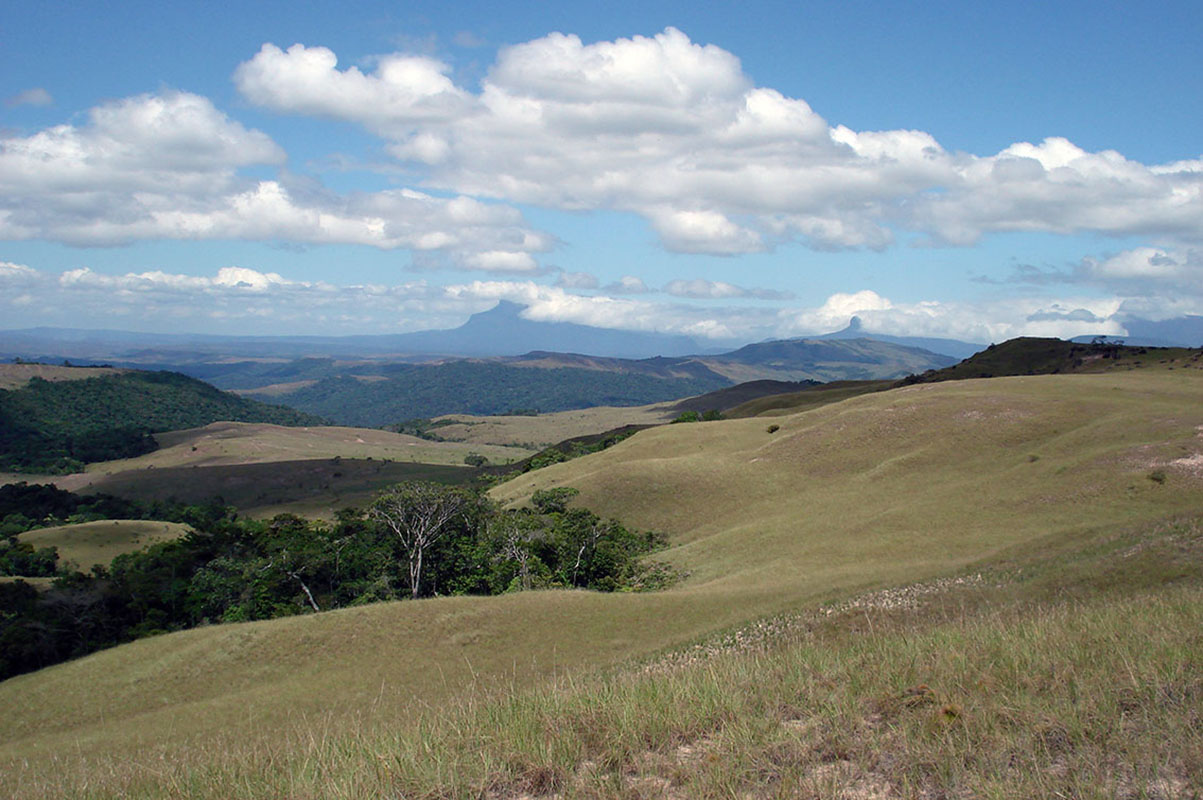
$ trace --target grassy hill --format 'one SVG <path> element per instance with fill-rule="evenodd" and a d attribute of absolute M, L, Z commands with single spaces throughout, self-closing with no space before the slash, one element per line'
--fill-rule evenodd
<path fill-rule="evenodd" d="M 464 465 L 394 461 L 371 458 L 306 459 L 177 467 L 125 469 L 108 474 L 98 471 L 55 479 L 55 485 L 70 491 L 86 493 L 104 493 L 141 502 L 174 501 L 190 504 L 203 504 L 216 499 L 222 504 L 236 507 L 242 515 L 259 518 L 288 513 L 315 518 L 332 518 L 337 511 L 348 506 L 364 506 L 378 492 L 398 482 L 424 480 L 457 485 L 470 483 L 478 476 L 477 471 Z"/>
<path fill-rule="evenodd" d="M 214 626 L 133 643 L 0 684 L 7 724 L 0 734 L 0 789 L 14 796 L 155 796 L 206 797 L 549 796 L 556 792 L 601 796 L 837 796 L 842 787 L 884 797 L 989 789 L 998 796 L 1151 796 L 1157 780 L 1181 794 L 1203 760 L 1193 716 L 1199 708 L 1200 526 L 1203 371 L 1152 370 L 945 382 L 878 392 L 771 419 L 755 418 L 653 428 L 597 454 L 528 474 L 494 490 L 498 499 L 521 504 L 538 488 L 573 486 L 582 504 L 639 527 L 666 530 L 673 546 L 659 555 L 691 573 L 678 589 L 650 594 L 522 593 L 493 598 L 437 598 L 242 625 Z"/>
<path fill-rule="evenodd" d="M 89 472 L 108 474 L 131 469 L 227 466 L 288 461 L 336 459 L 370 459 L 441 465 L 463 466 L 465 456 L 472 452 L 482 455 L 494 463 L 520 460 L 530 455 L 532 450 L 512 446 L 468 445 L 452 442 L 441 442 L 380 430 L 334 426 L 312 427 L 290 427 L 265 423 L 223 422 L 200 427 L 158 434 L 159 449 L 152 453 L 125 460 L 95 463 L 89 467 Z"/>
<path fill-rule="evenodd" d="M 164 372 L 111 372 L 97 376 L 87 369 L 79 380 L 48 380 L 34 375 L 20 388 L 0 390 L 0 470 L 63 472 L 81 468 L 83 463 L 140 455 L 157 448 L 152 433 L 200 426 L 219 420 L 273 423 L 287 425 L 321 425 L 321 419 L 297 411 L 242 398 L 181 374 Z"/>
<path fill-rule="evenodd" d="M 930 382 L 1015 375 L 1104 372 L 1118 370 L 1193 368 L 1203 368 L 1203 350 L 1174 347 L 1147 347 L 1100 343 L 1081 343 L 1052 338 L 1020 337 L 987 348 L 955 365 L 915 375 L 907 382 Z"/>
<path fill-rule="evenodd" d="M 187 531 L 187 526 L 177 523 L 142 520 L 104 520 L 98 521 L 36 529 L 22 534 L 18 538 L 36 548 L 56 547 L 61 562 L 71 562 L 81 571 L 88 572 L 95 565 L 107 566 L 118 555 L 139 550 L 157 542 L 178 538 Z"/>

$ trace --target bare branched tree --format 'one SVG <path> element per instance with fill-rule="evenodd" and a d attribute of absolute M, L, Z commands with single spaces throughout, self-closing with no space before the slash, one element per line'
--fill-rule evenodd
<path fill-rule="evenodd" d="M 471 496 L 464 490 L 430 482 L 410 482 L 397 485 L 387 490 L 372 503 L 370 511 L 371 517 L 389 528 L 398 538 L 407 555 L 411 590 L 411 597 L 419 597 L 424 555 L 427 549 L 441 538 L 450 528 L 453 520 L 467 512 L 471 504 Z"/>

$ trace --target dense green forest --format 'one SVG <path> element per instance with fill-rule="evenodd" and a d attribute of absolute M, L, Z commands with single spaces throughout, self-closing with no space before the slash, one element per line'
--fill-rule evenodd
<path fill-rule="evenodd" d="M 522 408 L 550 412 L 597 406 L 627 406 L 666 401 L 703 393 L 730 385 L 730 381 L 716 374 L 685 378 L 666 378 L 642 374 L 566 368 L 545 369 L 466 361 L 433 365 L 390 364 L 379 372 L 385 380 L 365 381 L 346 376 L 329 378 L 279 398 L 290 406 L 351 426 L 380 427 L 400 420 L 456 413 L 491 415 Z"/>
<path fill-rule="evenodd" d="M 22 389 L 0 390 L 0 471 L 63 473 L 78 470 L 86 463 L 135 456 L 157 449 L 153 433 L 207 425 L 215 421 L 265 422 L 286 425 L 321 425 L 324 420 L 295 410 L 241 398 L 184 375 L 170 372 L 129 372 L 85 379 L 53 382 L 34 377 Z"/>
<path fill-rule="evenodd" d="M 0 488 L 0 507 L 12 531 L 37 517 L 43 524 L 111 512 L 138 519 L 156 511 L 193 528 L 185 537 L 116 557 L 108 568 L 94 568 L 91 574 L 58 571 L 52 548 L 34 551 L 11 534 L 0 542 L 0 567 L 10 574 L 56 578 L 51 588 L 40 591 L 25 581 L 0 581 L 0 680 L 137 638 L 212 623 L 274 618 L 387 600 L 453 594 L 489 594 L 554 587 L 615 591 L 661 588 L 677 577 L 666 565 L 642 560 L 642 556 L 666 545 L 662 534 L 630 531 L 615 520 L 604 520 L 586 509 L 568 507 L 575 490 L 558 489 L 535 494 L 533 509 L 502 510 L 479 492 L 462 488 L 415 481 L 382 492 L 367 510 L 344 509 L 331 524 L 285 514 L 266 521 L 238 519 L 233 509 L 218 505 L 141 508 L 127 501 L 83 498 L 49 487 Z"/>

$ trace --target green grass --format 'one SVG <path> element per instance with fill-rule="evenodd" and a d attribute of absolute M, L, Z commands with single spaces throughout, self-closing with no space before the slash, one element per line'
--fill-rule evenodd
<path fill-rule="evenodd" d="M 179 538 L 189 529 L 186 525 L 159 521 L 129 520 L 104 520 L 92 522 L 36 529 L 20 535 L 19 539 L 30 544 L 35 548 L 56 547 L 60 558 L 60 565 L 67 564 L 87 573 L 95 565 L 108 566 L 115 556 L 140 550 L 158 542 Z"/>
<path fill-rule="evenodd" d="M 216 626 L 145 640 L 0 683 L 7 724 L 0 733 L 0 787 L 17 796 L 63 796 L 89 783 L 99 795 L 245 797 L 480 796 L 482 786 L 504 798 L 560 791 L 579 796 L 804 796 L 818 780 L 813 796 L 837 796 L 833 785 L 882 782 L 903 798 L 930 786 L 951 795 L 981 779 L 987 796 L 1101 796 L 1087 787 L 1093 775 L 1138 798 L 1162 768 L 1168 780 L 1190 775 L 1198 745 L 1183 725 L 1198 708 L 1198 549 L 1195 534 L 1154 523 L 1203 508 L 1203 480 L 1193 459 L 1203 447 L 1203 374 L 1178 370 L 941 383 L 867 395 L 773 420 L 781 429 L 769 435 L 763 418 L 653 428 L 603 452 L 523 476 L 494 490 L 500 499 L 522 503 L 537 487 L 576 486 L 582 503 L 637 527 L 665 529 L 673 547 L 659 554 L 692 575 L 673 591 L 634 595 L 545 592 L 386 604 L 246 625 Z M 932 603 L 898 608 L 848 606 L 811 624 L 819 606 L 890 587 L 981 571 L 984 583 L 933 595 Z M 1132 729 L 1114 715 L 1133 679 L 1180 701 L 1168 719 Z M 720 644 L 756 638 L 749 622 L 767 618 L 789 623 L 754 653 Z M 921 683 L 941 702 L 893 713 L 887 705 Z M 1132 732 L 1140 766 L 1131 776 L 1107 759 Z M 935 712 L 948 702 L 960 705 L 959 723 L 929 730 Z M 1007 773 L 993 749 L 1012 740 L 1020 773 Z M 1055 753 L 1032 748 L 1062 741 L 1057 723 L 1076 749 Z M 977 676 L 992 676 L 995 688 L 967 694 Z M 1042 715 L 1051 726 L 1047 739 L 1030 736 Z M 1085 718 L 1066 711 L 1094 698 Z M 673 660 L 681 652 L 707 656 L 695 663 Z M 1034 677 L 1007 665 L 1010 652 Z M 669 669 L 630 669 L 667 660 Z M 783 696 L 793 710 L 772 711 Z"/>

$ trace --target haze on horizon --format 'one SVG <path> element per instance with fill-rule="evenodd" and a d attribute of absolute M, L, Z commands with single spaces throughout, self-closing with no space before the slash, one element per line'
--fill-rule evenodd
<path fill-rule="evenodd" d="M 871 1 L 801 9 L 760 2 L 736 11 L 666 2 L 515 10 L 501 20 L 484 4 L 325 4 L 309 10 L 276 2 L 216 11 L 207 4 L 81 3 L 68 18 L 49 5 L 17 0 L 0 12 L 5 41 L 0 57 L 0 329 L 53 326 L 168 332 L 338 335 L 452 328 L 503 299 L 522 304 L 527 318 L 729 341 L 805 335 L 843 328 L 856 315 L 867 332 L 993 342 L 1018 335 L 1125 334 L 1125 321 L 1203 315 L 1203 10 L 1183 1 L 1140 10 L 1069 1 L 1050 8 L 971 3 L 916 10 Z"/>

